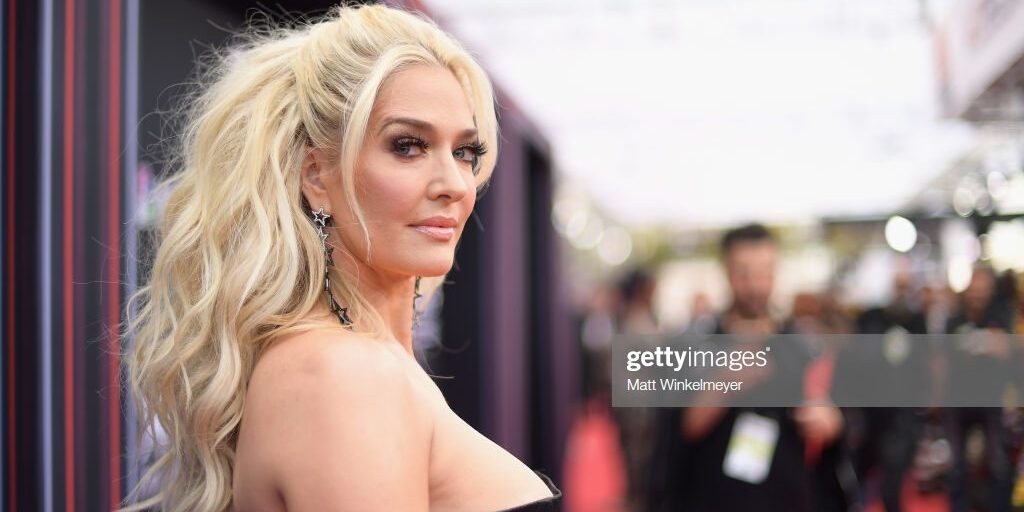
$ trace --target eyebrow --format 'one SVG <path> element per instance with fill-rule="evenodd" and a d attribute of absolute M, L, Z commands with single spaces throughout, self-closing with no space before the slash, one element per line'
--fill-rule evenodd
<path fill-rule="evenodd" d="M 418 119 L 406 117 L 389 117 L 384 120 L 377 132 L 378 136 L 386 128 L 393 124 L 401 124 L 411 126 L 425 131 L 432 132 L 437 131 L 431 123 Z M 459 133 L 459 137 L 476 137 L 479 131 L 475 128 L 467 128 Z"/>

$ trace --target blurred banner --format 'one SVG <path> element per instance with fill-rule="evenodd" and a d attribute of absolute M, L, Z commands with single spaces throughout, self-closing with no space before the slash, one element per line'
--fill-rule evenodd
<path fill-rule="evenodd" d="M 1024 65 L 1019 59 L 1024 50 L 1024 32 L 1020 28 L 1024 21 L 1024 2 L 1016 0 L 975 0 L 956 2 L 944 24 L 936 32 L 937 65 L 944 107 L 948 115 L 965 117 L 973 121 L 1019 119 L 1024 109 L 1024 101 L 1018 85 Z"/>

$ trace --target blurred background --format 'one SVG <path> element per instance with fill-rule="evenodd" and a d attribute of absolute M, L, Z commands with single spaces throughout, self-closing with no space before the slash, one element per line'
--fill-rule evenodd
<path fill-rule="evenodd" d="M 606 358 L 616 334 L 729 331 L 733 316 L 812 333 L 947 333 L 967 327 L 1014 333 L 1024 326 L 1020 294 L 1024 263 L 1024 0 L 388 0 L 387 4 L 422 12 L 465 43 L 489 72 L 497 88 L 502 136 L 498 169 L 475 214 L 481 229 L 467 229 L 448 283 L 432 300 L 416 335 L 418 354 L 458 415 L 532 466 L 553 476 L 570 511 L 746 510 L 714 492 L 754 497 L 760 510 L 798 510 L 772 494 L 812 495 L 808 510 L 1024 510 L 1024 422 L 1018 402 L 999 410 L 842 410 L 842 428 L 816 445 L 800 422 L 792 444 L 779 444 L 779 459 L 792 445 L 801 473 L 770 477 L 767 494 L 726 480 L 705 482 L 710 491 L 691 490 L 684 481 L 692 468 L 721 472 L 714 435 L 689 437 L 687 412 L 611 408 Z M 139 476 L 133 411 L 118 386 L 118 347 L 132 342 L 112 332 L 128 294 L 145 281 L 159 199 L 149 192 L 165 171 L 156 143 L 170 134 L 163 113 L 177 104 L 204 49 L 223 44 L 257 9 L 282 18 L 323 13 L 334 1 L 136 0 L 4 0 L 0 14 L 3 178 L 0 208 L 3 230 L 0 384 L 3 407 L 0 502 L 6 511 L 111 510 Z M 829 368 L 800 369 L 827 394 Z M 1018 345 L 1001 354 L 1010 372 L 1023 373 Z M 758 244 L 771 245 L 772 256 L 758 260 Z"/>

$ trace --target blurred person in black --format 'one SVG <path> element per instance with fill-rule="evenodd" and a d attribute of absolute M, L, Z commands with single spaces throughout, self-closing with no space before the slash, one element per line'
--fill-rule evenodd
<path fill-rule="evenodd" d="M 652 271 L 645 268 L 637 268 L 626 275 L 620 286 L 620 294 L 623 299 L 622 307 L 620 314 L 619 324 L 624 332 L 647 334 L 655 334 L 658 330 L 658 321 L 653 309 L 653 302 L 657 284 Z"/>
<path fill-rule="evenodd" d="M 949 364 L 948 380 L 950 399 L 959 402 L 969 401 L 970 397 L 963 389 L 969 384 L 972 396 L 1001 396 L 1008 376 L 1020 370 L 1011 366 L 1014 356 L 1013 347 L 1005 334 L 1013 332 L 1013 309 L 1004 290 L 997 290 L 998 281 L 994 272 L 988 265 L 979 264 L 974 267 L 970 281 L 960 298 L 960 310 L 949 320 L 947 332 L 958 335 L 950 340 L 947 349 Z M 1008 433 L 1003 421 L 1003 409 L 996 407 L 959 407 L 946 409 L 946 425 L 953 451 L 954 464 L 950 479 L 950 497 L 953 512 L 967 512 L 975 504 L 990 512 L 1009 511 L 1013 470 L 1009 456 Z M 967 438 L 972 429 L 980 429 L 985 437 L 984 462 L 984 477 L 974 484 L 967 459 Z"/>
<path fill-rule="evenodd" d="M 579 316 L 577 330 L 579 334 L 584 400 L 596 398 L 604 402 L 609 402 L 610 384 L 610 371 L 609 364 L 612 341 L 618 329 L 618 319 L 621 299 L 617 287 L 605 284 L 598 284 L 590 292 Z"/>
<path fill-rule="evenodd" d="M 648 485 L 646 481 L 653 448 L 653 434 L 655 411 L 648 408 L 615 408 L 614 413 L 619 426 L 626 462 L 627 480 L 629 500 L 633 509 L 644 509 L 647 498 L 645 491 Z M 652 270 L 640 266 L 627 274 L 620 283 L 620 293 L 622 301 L 617 324 L 621 334 L 646 336 L 658 334 L 659 330 L 658 321 L 653 308 L 653 301 L 657 283 Z"/>
<path fill-rule="evenodd" d="M 998 276 L 993 297 L 995 303 L 995 307 L 999 310 L 998 315 L 1005 317 L 1008 324 L 1012 328 L 1013 332 L 1020 332 L 1016 327 L 1018 320 L 1017 316 L 1019 312 L 1019 292 L 1018 288 L 1017 277 L 1013 270 L 1007 269 Z"/>
<path fill-rule="evenodd" d="M 839 403 L 847 402 L 847 392 L 852 402 L 854 393 L 881 401 L 888 400 L 891 405 L 904 405 L 918 402 L 924 398 L 914 396 L 927 388 L 929 348 L 922 338 L 913 337 L 927 333 L 926 316 L 920 309 L 908 263 L 905 259 L 898 267 L 893 278 L 890 301 L 886 305 L 865 310 L 855 321 L 855 332 L 860 335 L 839 354 L 833 393 Z M 865 407 L 845 410 L 852 423 L 850 441 L 857 477 L 867 487 L 876 471 L 880 472 L 880 494 L 885 510 L 891 512 L 901 511 L 901 491 L 904 478 L 913 461 L 922 426 L 918 409 L 909 407 Z M 864 375 L 872 375 L 872 380 L 864 379 Z"/>
<path fill-rule="evenodd" d="M 785 408 L 728 407 L 726 403 L 702 402 L 702 407 L 659 409 L 656 456 L 651 466 L 650 510 L 707 511 L 784 511 L 789 512 L 843 510 L 846 504 L 833 482 L 829 469 L 818 470 L 835 459 L 831 455 L 843 428 L 843 418 L 838 409 L 828 406 Z M 747 348 L 756 350 L 755 344 L 767 342 L 771 336 L 792 332 L 791 326 L 771 313 L 769 303 L 774 289 L 778 250 L 775 240 L 764 226 L 752 224 L 726 232 L 721 243 L 722 258 L 732 295 L 732 304 L 716 318 L 715 334 L 743 336 Z M 768 386 L 773 379 L 786 378 L 800 386 L 811 357 L 805 344 L 780 342 L 773 345 L 772 362 L 762 375 L 749 375 L 745 384 L 754 388 Z M 727 458 L 735 457 L 733 436 L 743 436 L 757 429 L 770 432 L 772 449 L 759 460 L 747 461 L 762 467 L 761 476 L 752 478 L 728 469 Z M 805 445 L 827 446 L 815 463 L 806 463 Z"/>
<path fill-rule="evenodd" d="M 951 312 L 953 300 L 950 296 L 953 292 L 948 287 L 933 282 L 925 286 L 921 292 L 921 311 L 924 316 L 926 330 L 927 334 L 944 334 L 946 329 Z"/>

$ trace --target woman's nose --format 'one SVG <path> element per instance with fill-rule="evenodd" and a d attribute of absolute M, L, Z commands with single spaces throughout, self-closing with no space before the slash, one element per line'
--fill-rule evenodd
<path fill-rule="evenodd" d="M 437 171 L 429 186 L 429 190 L 431 198 L 440 198 L 445 197 L 452 201 L 459 201 L 467 194 L 471 184 L 467 183 L 465 169 L 462 168 L 463 164 L 451 154 L 441 155 L 436 167 Z"/>

